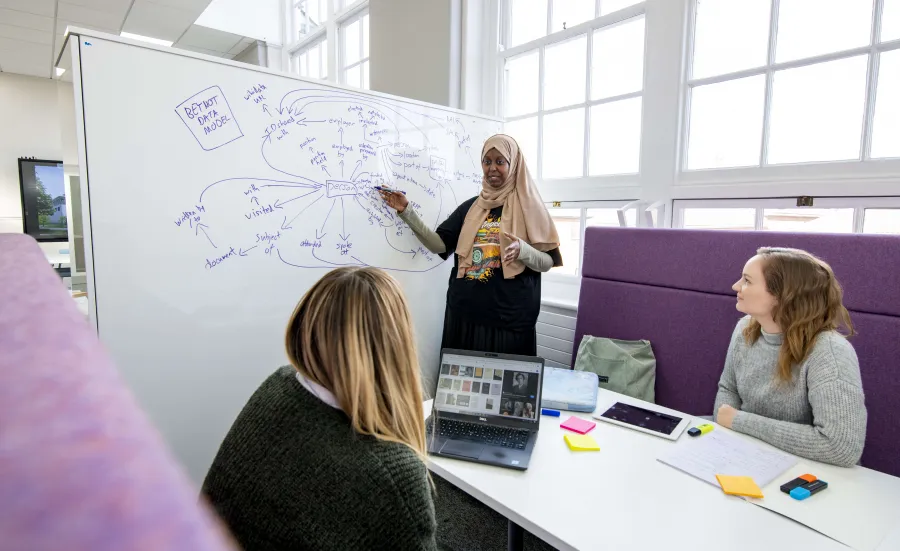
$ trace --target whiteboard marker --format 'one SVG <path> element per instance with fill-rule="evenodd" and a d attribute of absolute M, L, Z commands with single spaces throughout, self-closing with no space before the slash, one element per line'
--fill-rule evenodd
<path fill-rule="evenodd" d="M 374 186 L 374 189 L 385 192 L 390 193 L 400 193 L 404 195 L 406 195 L 406 191 L 395 190 L 387 187 L 381 186 Z"/>

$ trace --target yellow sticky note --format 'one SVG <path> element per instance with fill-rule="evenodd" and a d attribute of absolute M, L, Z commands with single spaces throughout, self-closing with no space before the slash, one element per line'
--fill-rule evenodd
<path fill-rule="evenodd" d="M 717 474 L 716 477 L 725 494 L 758 498 L 764 498 L 762 491 L 751 477 L 743 476 L 732 476 Z"/>
<path fill-rule="evenodd" d="M 564 438 L 569 448 L 574 451 L 599 451 L 600 448 L 594 438 L 588 435 L 571 434 L 567 433 Z"/>

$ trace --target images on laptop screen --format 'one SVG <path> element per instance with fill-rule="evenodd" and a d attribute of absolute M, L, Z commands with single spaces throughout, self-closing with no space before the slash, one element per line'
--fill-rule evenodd
<path fill-rule="evenodd" d="M 444 354 L 438 382 L 438 394 L 442 399 L 436 400 L 435 407 L 438 411 L 482 416 L 491 415 L 536 421 L 539 414 L 541 363 L 515 360 L 487 358 L 461 355 Z"/>

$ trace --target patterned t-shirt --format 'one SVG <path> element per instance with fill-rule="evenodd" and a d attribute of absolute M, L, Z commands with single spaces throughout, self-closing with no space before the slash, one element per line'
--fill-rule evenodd
<path fill-rule="evenodd" d="M 477 232 L 472 253 L 473 266 L 466 270 L 465 278 L 469 280 L 476 280 L 485 282 L 493 276 L 496 270 L 502 270 L 501 262 L 500 229 L 500 217 L 491 213 Z"/>

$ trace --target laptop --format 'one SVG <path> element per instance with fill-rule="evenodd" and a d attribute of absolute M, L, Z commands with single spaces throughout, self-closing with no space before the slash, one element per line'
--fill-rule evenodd
<path fill-rule="evenodd" d="M 427 425 L 428 452 L 433 455 L 521 470 L 527 469 L 539 429 L 540 419 L 540 405 L 544 360 L 538 357 L 444 349 L 432 413 Z"/>

